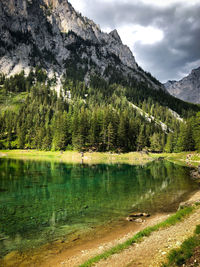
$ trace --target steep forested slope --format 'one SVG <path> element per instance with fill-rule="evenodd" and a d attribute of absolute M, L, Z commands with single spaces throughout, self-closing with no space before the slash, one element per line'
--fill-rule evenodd
<path fill-rule="evenodd" d="M 59 150 L 70 149 L 108 151 L 121 151 L 140 150 L 148 148 L 154 151 L 175 151 L 199 149 L 199 117 L 195 114 L 200 110 L 199 106 L 183 102 L 169 95 L 161 83 L 138 66 L 132 53 L 128 47 L 123 44 L 116 30 L 105 34 L 94 22 L 75 11 L 67 0 L 1 0 L 0 5 L 0 73 L 0 125 L 0 148 L 32 148 L 48 150 Z"/>
<path fill-rule="evenodd" d="M 141 150 L 144 148 L 149 148 L 154 151 L 161 151 L 165 150 L 169 152 L 176 151 L 199 149 L 199 125 L 200 115 L 196 115 L 199 109 L 198 106 L 186 103 L 171 96 L 162 91 L 148 90 L 143 89 L 144 84 L 140 83 L 126 85 L 125 83 L 109 83 L 97 76 L 92 77 L 90 86 L 86 86 L 85 83 L 77 79 L 67 78 L 63 81 L 64 92 L 59 96 L 52 88 L 56 83 L 56 78 L 52 79 L 48 78 L 46 72 L 40 68 L 36 68 L 36 70 L 31 72 L 26 78 L 23 73 L 9 78 L 1 77 L 1 83 L 0 106 L 1 110 L 0 121 L 0 144 L 1 148 L 33 148 L 47 150 L 61 150 L 70 149 L 108 151 L 122 151 Z M 184 119 L 183 121 L 173 113 L 171 109 L 179 112 Z M 140 111 L 133 106 L 140 107 Z M 140 113 L 143 109 L 144 114 Z M 148 118 L 145 114 L 149 114 Z"/>

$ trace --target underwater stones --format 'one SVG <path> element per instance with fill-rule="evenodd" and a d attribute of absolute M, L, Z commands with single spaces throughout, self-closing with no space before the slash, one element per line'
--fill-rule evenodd
<path fill-rule="evenodd" d="M 200 179 L 200 167 L 199 165 L 197 170 L 195 169 L 190 172 L 190 174 L 192 178 L 192 179 L 196 180 Z"/>
<path fill-rule="evenodd" d="M 143 213 L 143 216 L 146 217 L 150 217 L 151 215 L 147 213 Z"/>
<path fill-rule="evenodd" d="M 140 218 L 127 217 L 126 220 L 130 222 L 142 223 L 145 221 Z"/>
<path fill-rule="evenodd" d="M 130 217 L 134 217 L 132 218 L 137 217 L 150 217 L 150 214 L 144 213 L 132 213 L 128 216 Z"/>
<path fill-rule="evenodd" d="M 145 221 L 141 219 L 143 218 L 141 217 L 147 217 L 145 218 L 150 217 L 150 214 L 146 213 L 132 213 L 125 219 L 128 221 L 132 222 L 136 222 L 141 223 Z"/>
<path fill-rule="evenodd" d="M 128 216 L 132 218 L 137 217 L 142 217 L 143 215 L 143 213 L 132 213 Z"/>

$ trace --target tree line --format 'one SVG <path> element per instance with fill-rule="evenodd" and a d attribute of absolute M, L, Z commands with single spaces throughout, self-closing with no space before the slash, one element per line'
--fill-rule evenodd
<path fill-rule="evenodd" d="M 54 151 L 61 150 L 69 150 L 114 151 L 120 152 L 137 151 L 148 149 L 157 152 L 176 152 L 192 150 L 200 150 L 200 113 L 196 113 L 199 107 L 172 98 L 172 102 L 169 107 L 175 110 L 180 109 L 184 118 L 184 122 L 177 120 L 167 106 L 163 104 L 164 100 L 164 96 L 163 92 L 157 92 L 161 97 L 156 100 L 155 92 L 151 90 L 146 89 L 145 93 L 146 97 L 140 95 L 143 90 L 140 85 L 125 86 L 114 83 L 108 83 L 102 79 L 96 76 L 92 77 L 90 86 L 86 86 L 84 82 L 69 78 L 66 76 L 63 80 L 64 95 L 59 95 L 51 88 L 56 82 L 56 78 L 49 79 L 45 71 L 38 67 L 27 76 L 22 73 L 9 78 L 0 75 L 0 95 L 5 95 L 8 99 L 11 94 L 15 96 L 25 91 L 24 98 L 17 110 L 7 109 L 3 109 L 0 113 L 0 149 L 31 149 L 50 150 Z M 164 131 L 159 123 L 161 121 L 168 126 Z M 141 108 L 142 113 L 133 107 L 132 103 Z M 66 92 L 70 92 L 70 99 L 65 97 Z M 165 100 L 170 101 L 168 93 Z M 5 103 L 0 103 L 2 108 Z M 153 116 L 149 119 L 146 115 Z M 189 106 L 186 110 L 184 106 Z"/>

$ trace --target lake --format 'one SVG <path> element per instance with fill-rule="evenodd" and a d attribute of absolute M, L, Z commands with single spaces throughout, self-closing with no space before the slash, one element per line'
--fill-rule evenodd
<path fill-rule="evenodd" d="M 116 221 L 123 220 L 131 212 L 147 212 L 153 214 L 161 212 L 171 212 L 176 210 L 180 202 L 186 199 L 186 198 L 199 187 L 189 177 L 190 169 L 165 161 L 155 161 L 143 166 L 122 165 L 118 164 L 112 165 L 75 165 L 50 161 L 38 161 L 6 159 L 0 159 L 0 255 L 3 256 L 14 250 L 24 250 L 34 248 L 55 240 L 63 238 L 70 241 L 71 237 L 77 236 L 91 231 L 97 227 L 105 225 Z"/>

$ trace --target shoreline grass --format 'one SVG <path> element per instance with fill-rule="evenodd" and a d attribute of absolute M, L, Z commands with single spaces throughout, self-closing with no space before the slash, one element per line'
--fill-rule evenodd
<path fill-rule="evenodd" d="M 186 261 L 192 257 L 194 253 L 195 248 L 199 247 L 200 245 L 200 225 L 197 225 L 193 236 L 187 239 L 181 244 L 180 248 L 176 249 L 172 249 L 169 253 L 167 257 L 167 262 L 162 264 L 162 267 L 183 266 L 182 265 L 186 263 Z"/>
<path fill-rule="evenodd" d="M 78 151 L 66 151 L 62 152 L 58 151 L 54 152 L 50 151 L 26 150 L 0 150 L 0 158 L 9 158 L 27 160 L 51 160 L 76 164 L 80 163 L 93 164 L 112 164 L 116 163 L 136 165 L 142 165 L 155 160 L 162 157 L 166 160 L 184 166 L 193 167 L 197 167 L 200 163 L 200 153 L 194 152 L 169 153 L 153 153 L 145 154 L 138 152 L 132 152 L 120 154 L 105 152 L 94 152 L 90 153 L 88 152 L 84 153 L 83 159 L 81 155 Z M 192 156 L 188 159 L 188 155 Z"/>
<path fill-rule="evenodd" d="M 188 152 L 170 153 L 162 153 L 160 154 L 150 153 L 150 155 L 153 159 L 154 158 L 162 157 L 169 161 L 174 163 L 177 164 L 184 166 L 193 167 L 198 167 L 196 166 L 200 165 L 200 153 L 199 153 L 196 151 L 186 151 Z"/>
<path fill-rule="evenodd" d="M 54 152 L 49 151 L 49 152 L 44 151 L 30 150 L 0 150 L 0 158 L 7 158 L 27 160 L 51 160 L 76 164 L 80 163 L 91 164 L 101 164 L 105 163 L 110 164 L 119 163 L 123 164 L 142 165 L 154 160 L 150 155 L 142 154 L 138 152 L 133 152 L 121 154 L 117 154 L 105 152 L 96 152 L 90 153 L 88 152 L 84 153 L 84 157 L 77 151 Z"/>
<path fill-rule="evenodd" d="M 63 162 L 77 164 L 83 163 L 88 164 L 112 164 L 116 163 L 136 165 L 143 165 L 151 161 L 153 161 L 161 157 L 171 162 L 184 166 L 193 167 L 197 167 L 200 163 L 200 153 L 194 152 L 169 153 L 153 153 L 145 154 L 138 152 L 132 152 L 120 154 L 111 153 L 107 152 L 94 152 L 90 153 L 88 152 L 84 153 L 83 159 L 81 155 L 78 151 L 69 151 L 61 152 L 59 151 L 55 152 L 49 151 L 27 150 L 0 150 L 0 158 L 9 158 L 27 160 L 44 160 L 42 161 L 53 160 L 59 162 Z M 190 153 L 191 156 L 188 161 L 187 157 Z"/>
<path fill-rule="evenodd" d="M 155 226 L 148 227 L 134 235 L 134 236 L 123 243 L 119 244 L 108 250 L 90 259 L 84 263 L 79 266 L 80 267 L 89 267 L 98 262 L 101 260 L 105 260 L 106 259 L 112 255 L 121 252 L 125 249 L 136 243 L 139 243 L 144 237 L 148 237 L 149 236 L 154 232 L 170 226 L 174 225 L 182 220 L 187 216 L 191 214 L 194 211 L 195 207 L 187 207 L 178 211 L 173 215 L 172 215 L 164 221 L 155 225 Z"/>

